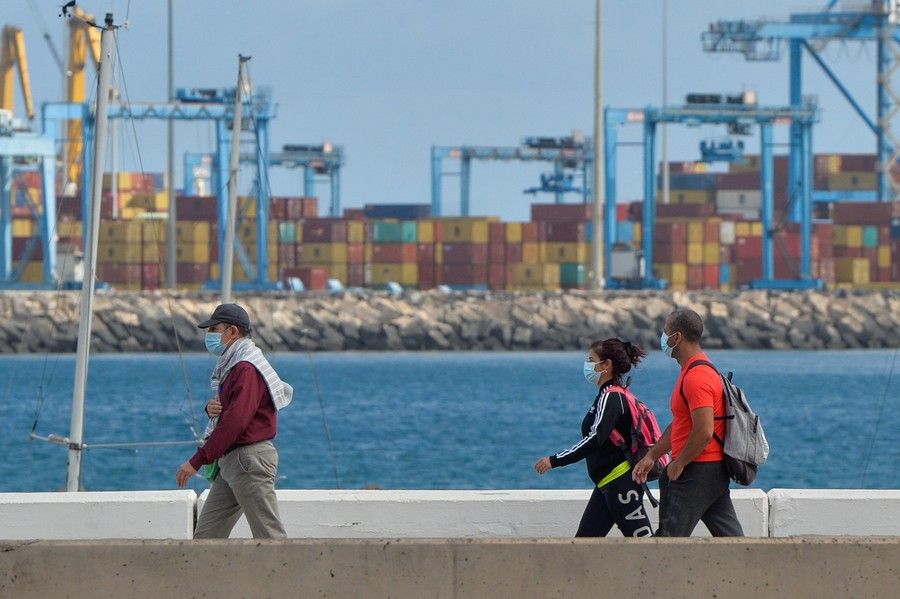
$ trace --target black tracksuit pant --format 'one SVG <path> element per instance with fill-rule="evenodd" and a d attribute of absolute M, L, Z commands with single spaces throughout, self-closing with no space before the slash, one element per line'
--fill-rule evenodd
<path fill-rule="evenodd" d="M 643 505 L 643 488 L 633 481 L 629 471 L 601 488 L 595 487 L 584 513 L 576 533 L 576 537 L 605 537 L 615 523 L 625 537 L 652 536 L 651 525 Z"/>

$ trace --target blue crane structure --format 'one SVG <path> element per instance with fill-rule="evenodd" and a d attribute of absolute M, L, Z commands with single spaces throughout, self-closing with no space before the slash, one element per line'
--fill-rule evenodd
<path fill-rule="evenodd" d="M 442 216 L 442 177 L 451 174 L 444 171 L 444 159 L 459 160 L 460 192 L 460 214 L 467 217 L 470 213 L 470 198 L 471 164 L 472 160 L 493 161 L 548 162 L 553 164 L 553 174 L 541 176 L 541 186 L 529 189 L 526 193 L 546 192 L 553 193 L 556 203 L 563 203 L 565 193 L 576 193 L 583 196 L 583 202 L 590 201 L 590 174 L 593 153 L 589 141 L 572 136 L 562 138 L 540 137 L 527 137 L 520 146 L 431 146 L 432 216 Z M 576 174 L 581 174 L 584 184 L 582 188 L 574 188 L 573 181 Z"/>
<path fill-rule="evenodd" d="M 778 61 L 785 43 L 789 51 L 790 106 L 797 109 L 803 105 L 802 82 L 802 58 L 804 50 L 824 72 L 875 136 L 878 160 L 877 197 L 882 202 L 900 199 L 900 184 L 891 178 L 890 173 L 900 154 L 900 136 L 898 132 L 896 115 L 900 107 L 900 89 L 892 85 L 892 77 L 900 66 L 900 4 L 894 0 L 872 0 L 865 7 L 851 10 L 837 10 L 837 0 L 830 0 L 822 12 L 791 14 L 787 21 L 754 20 L 716 21 L 701 35 L 704 51 L 741 53 L 749 61 Z M 872 119 L 823 59 L 815 46 L 830 40 L 873 41 L 877 44 L 877 99 L 876 118 Z M 789 180 L 788 198 L 794 199 L 801 184 L 803 151 L 800 124 L 793 123 L 790 132 Z M 827 201 L 855 199 L 872 200 L 877 196 L 867 192 L 841 193 L 813 191 L 813 201 Z M 791 218 L 799 220 L 799 207 L 792 201 Z"/>
<path fill-rule="evenodd" d="M 812 164 L 812 125 L 819 118 L 815 103 L 808 101 L 800 106 L 769 107 L 750 104 L 689 104 L 681 106 L 649 107 L 633 110 L 605 107 L 604 147 L 605 151 L 605 199 L 604 208 L 605 258 L 607 287 L 630 286 L 636 282 L 620 281 L 611 278 L 612 247 L 616 237 L 616 161 L 618 128 L 625 124 L 634 123 L 643 124 L 643 180 L 644 192 L 642 226 L 643 273 L 639 285 L 646 288 L 665 288 L 665 283 L 653 275 L 653 245 L 656 208 L 656 130 L 659 123 L 674 123 L 692 126 L 706 125 L 726 125 L 730 128 L 745 128 L 749 124 L 759 125 L 761 136 L 761 170 L 762 220 L 765 233 L 763 243 L 763 278 L 753 282 L 753 287 L 790 289 L 822 287 L 822 281 L 811 278 Z M 774 276 L 773 229 L 774 200 L 773 187 L 773 149 L 772 127 L 777 124 L 789 124 L 800 132 L 801 164 L 797 195 L 801 218 L 801 259 L 799 279 L 776 280 Z"/>
<path fill-rule="evenodd" d="M 0 122 L 0 287 L 48 287 L 55 284 L 56 237 L 55 232 L 56 216 L 55 178 L 56 174 L 56 159 L 55 138 L 46 134 L 36 134 L 16 126 L 10 121 Z M 36 206 L 30 206 L 39 226 L 26 244 L 24 255 L 15 266 L 12 261 L 12 207 L 14 202 L 12 184 L 17 172 L 34 170 L 34 163 L 39 163 L 42 184 L 43 212 L 38 211 Z M 41 284 L 32 285 L 21 284 L 20 279 L 26 265 L 37 247 L 41 243 L 44 258 Z"/>
<path fill-rule="evenodd" d="M 341 172 L 345 158 L 343 146 L 326 143 L 324 144 L 285 144 L 280 152 L 272 152 L 269 156 L 269 165 L 288 169 L 303 168 L 303 183 L 304 195 L 308 197 L 315 196 L 315 181 L 316 175 L 321 175 L 328 179 L 330 190 L 329 216 L 337 218 L 341 216 L 341 195 L 340 190 Z M 252 160 L 252 156 L 242 155 L 241 160 Z"/>

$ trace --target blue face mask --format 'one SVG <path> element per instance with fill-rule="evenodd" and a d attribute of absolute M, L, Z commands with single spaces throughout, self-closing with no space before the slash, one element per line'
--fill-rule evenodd
<path fill-rule="evenodd" d="M 601 377 L 606 371 L 602 371 L 598 372 L 594 370 L 595 366 L 595 363 L 589 361 L 585 361 L 583 368 L 583 373 L 586 380 L 593 385 L 597 385 Z"/>
<path fill-rule="evenodd" d="M 663 331 L 660 338 L 660 349 L 664 352 L 666 356 L 671 357 L 674 346 L 670 347 L 668 343 L 670 336 Z"/>
<path fill-rule="evenodd" d="M 217 332 L 207 332 L 205 335 L 205 345 L 207 350 L 214 355 L 221 356 L 225 351 L 227 347 L 222 341 L 222 334 Z"/>

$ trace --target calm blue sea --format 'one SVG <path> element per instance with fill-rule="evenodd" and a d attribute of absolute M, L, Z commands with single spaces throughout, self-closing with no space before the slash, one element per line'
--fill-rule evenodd
<path fill-rule="evenodd" d="M 273 354 L 272 363 L 295 388 L 295 402 L 279 416 L 280 488 L 503 489 L 591 487 L 582 463 L 537 476 L 531 467 L 538 458 L 577 442 L 580 422 L 594 394 L 582 377 L 583 352 L 561 353 L 397 353 Z M 732 370 L 762 417 L 771 446 L 770 462 L 760 470 L 756 485 L 765 490 L 775 487 L 830 488 L 900 488 L 900 356 L 889 381 L 894 350 L 876 351 L 717 351 L 710 356 L 724 370 Z M 84 441 L 94 443 L 192 439 L 191 425 L 203 430 L 202 406 L 209 397 L 208 376 L 215 360 L 206 354 L 95 355 L 91 360 Z M 74 355 L 0 356 L 0 491 L 48 491 L 65 485 L 66 451 L 61 447 L 27 439 L 37 413 L 37 434 L 68 434 L 74 363 Z M 83 485 L 90 490 L 175 489 L 174 471 L 193 451 L 185 446 L 130 449 L 93 449 L 86 452 Z M 632 389 L 656 411 L 663 427 L 669 422 L 668 397 L 678 371 L 677 364 L 656 351 L 633 374 Z M 335 444 L 330 454 L 313 376 L 318 379 L 325 418 Z M 192 486 L 199 492 L 206 484 L 196 477 Z"/>

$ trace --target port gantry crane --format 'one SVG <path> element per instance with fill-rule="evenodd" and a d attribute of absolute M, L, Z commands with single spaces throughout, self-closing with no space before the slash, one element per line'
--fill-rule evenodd
<path fill-rule="evenodd" d="M 845 3 L 849 8 L 841 10 L 836 0 L 831 0 L 822 12 L 791 14 L 786 21 L 756 20 L 716 21 L 702 35 L 703 49 L 709 52 L 728 52 L 742 54 L 748 61 L 778 61 L 786 44 L 789 52 L 790 106 L 796 108 L 803 105 L 802 82 L 802 58 L 804 50 L 824 72 L 875 136 L 878 160 L 877 197 L 880 201 L 900 201 L 900 182 L 891 178 L 891 171 L 900 156 L 900 121 L 897 116 L 900 106 L 900 88 L 894 82 L 894 76 L 900 66 L 900 0 L 872 0 L 866 3 Z M 877 93 L 876 118 L 872 119 L 820 55 L 820 46 L 831 40 L 873 42 L 877 45 L 877 74 L 875 78 Z M 789 184 L 788 196 L 792 201 L 791 217 L 800 221 L 799 208 L 794 200 L 802 183 L 802 144 L 799 124 L 792 124 L 790 133 Z M 873 200 L 873 194 L 866 192 L 839 192 L 813 191 L 813 201 L 858 200 Z"/>

